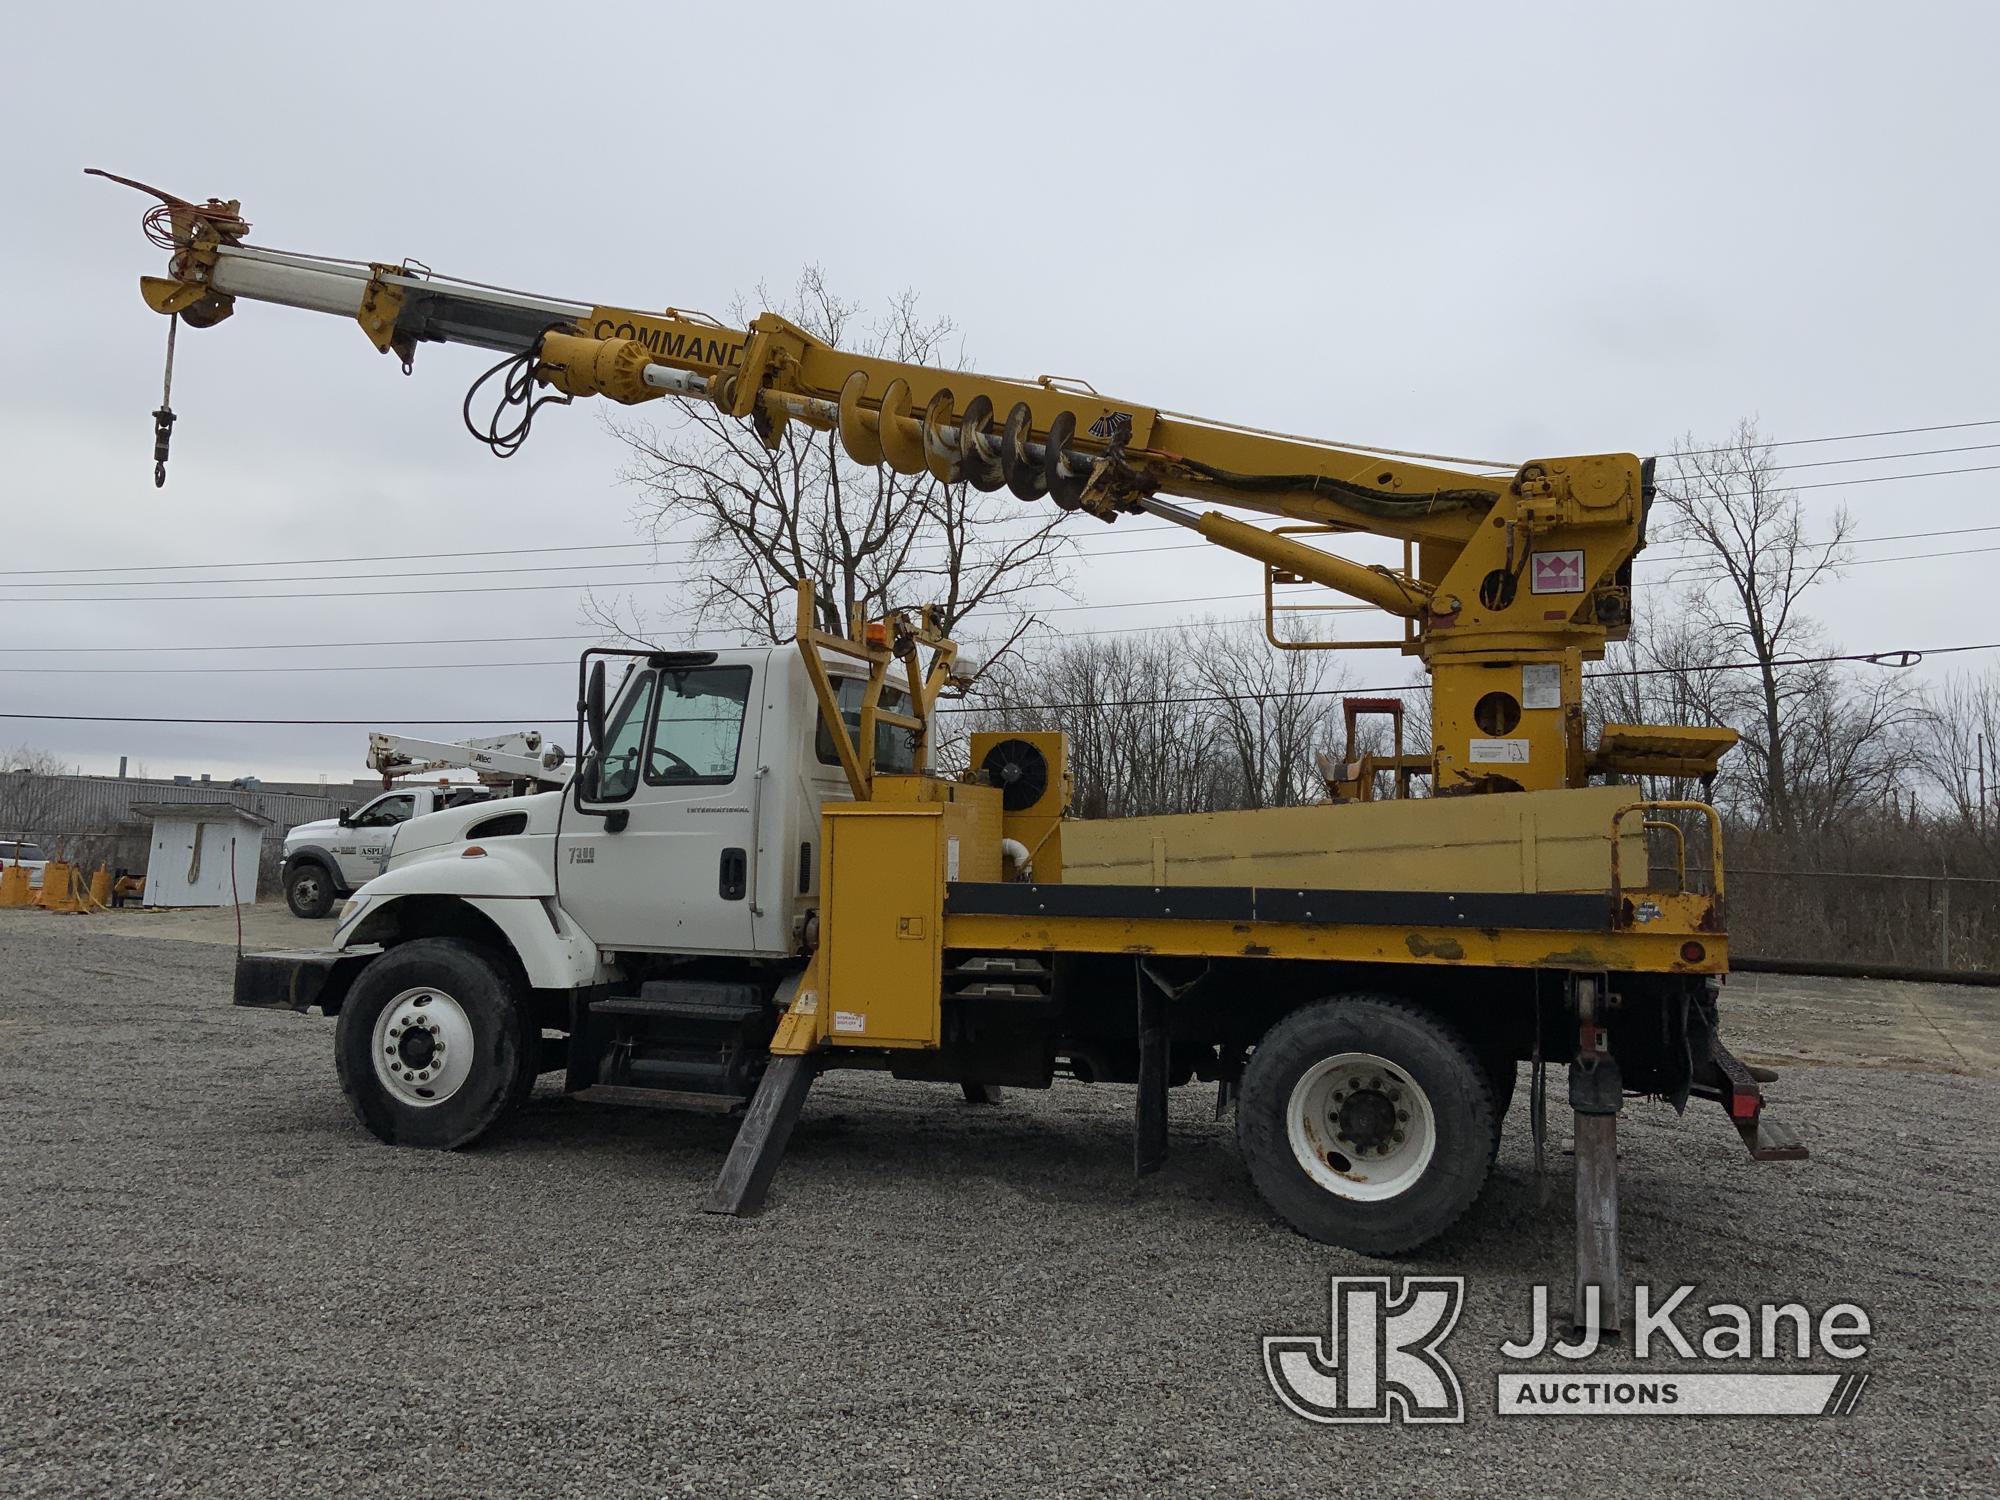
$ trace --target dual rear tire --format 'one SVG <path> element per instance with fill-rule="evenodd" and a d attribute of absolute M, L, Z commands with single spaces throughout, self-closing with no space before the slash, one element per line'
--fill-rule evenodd
<path fill-rule="evenodd" d="M 1434 1015 L 1390 996 L 1355 995 L 1330 999 L 1289 1013 L 1263 1037 L 1245 1068 L 1238 1108 L 1238 1142 L 1257 1188 L 1281 1219 L 1306 1237 L 1373 1255 L 1393 1255 L 1414 1249 L 1448 1230 L 1479 1195 L 1487 1177 L 1498 1135 L 1493 1072 L 1456 1030 Z"/>

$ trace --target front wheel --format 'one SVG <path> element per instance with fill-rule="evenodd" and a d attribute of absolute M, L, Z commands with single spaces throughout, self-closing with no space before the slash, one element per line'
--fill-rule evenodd
<path fill-rule="evenodd" d="M 1268 1204 L 1295 1230 L 1313 1239 L 1377 1256 L 1409 1251 L 1445 1232 L 1477 1197 L 1489 1169 L 1495 1129 L 1492 1088 L 1487 1071 L 1459 1033 L 1434 1016 L 1409 1004 L 1381 996 L 1344 996 L 1287 1014 L 1260 1041 L 1245 1068 L 1238 1111 L 1238 1139 L 1253 1179 Z"/>
<path fill-rule="evenodd" d="M 533 1084 L 539 1035 L 529 1031 L 518 985 L 504 967 L 477 947 L 455 939 L 431 938 L 407 942 L 367 964 L 340 1007 L 336 1031 L 336 1062 L 342 1087 L 362 1124 L 386 1143 L 452 1150 L 475 1141 L 522 1101 Z"/>
<path fill-rule="evenodd" d="M 284 886 L 287 903 L 293 914 L 301 918 L 316 919 L 326 916 L 331 909 L 336 893 L 332 877 L 323 866 L 315 862 L 305 862 L 296 866 L 285 875 Z"/>

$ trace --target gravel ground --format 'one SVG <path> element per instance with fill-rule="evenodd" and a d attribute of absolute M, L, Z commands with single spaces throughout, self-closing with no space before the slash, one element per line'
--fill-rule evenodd
<path fill-rule="evenodd" d="M 543 1092 L 503 1135 L 459 1155 L 388 1150 L 353 1123 L 332 1075 L 330 1022 L 229 1008 L 227 948 L 99 934 L 49 920 L 0 924 L 0 1491 L 8 1495 L 794 1495 L 1110 1493 L 1656 1494 L 1681 1486 L 1772 1495 L 1996 1493 L 2000 1392 L 1992 1361 L 2000 1081 L 1820 1065 L 1788 1071 L 1774 1093 L 1816 1152 L 1806 1165 L 1755 1166 L 1719 1112 L 1634 1105 L 1622 1131 L 1628 1271 L 1658 1287 L 1698 1281 L 1708 1300 L 1860 1301 L 1877 1327 L 1865 1400 L 1849 1418 L 1802 1421 L 1496 1418 L 1497 1344 L 1526 1330 L 1529 1285 L 1566 1279 L 1570 1242 L 1565 1114 L 1555 1113 L 1554 1208 L 1540 1209 L 1518 1115 L 1485 1198 L 1460 1230 L 1393 1269 L 1469 1276 L 1466 1313 L 1446 1347 L 1469 1396 L 1464 1427 L 1311 1427 L 1281 1410 L 1261 1375 L 1261 1334 L 1326 1332 L 1328 1274 L 1380 1274 L 1382 1266 L 1290 1236 L 1263 1212 L 1204 1089 L 1177 1099 L 1168 1169 L 1142 1184 L 1129 1175 L 1128 1089 L 1012 1091 L 999 1111 L 964 1107 L 954 1091 L 847 1074 L 816 1088 L 764 1218 L 720 1221 L 693 1211 L 728 1146 L 731 1122 L 577 1104 Z"/>

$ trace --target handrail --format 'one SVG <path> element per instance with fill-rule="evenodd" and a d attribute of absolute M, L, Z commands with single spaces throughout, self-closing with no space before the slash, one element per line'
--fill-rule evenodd
<path fill-rule="evenodd" d="M 1610 894 L 1614 919 L 1623 901 L 1623 885 L 1621 864 L 1622 844 L 1620 826 L 1625 818 L 1635 813 L 1679 811 L 1699 812 L 1707 818 L 1711 832 L 1711 850 L 1710 857 L 1714 899 L 1719 903 L 1724 896 L 1724 871 L 1722 849 L 1722 829 L 1719 815 L 1712 805 L 1701 801 L 1656 799 L 1636 801 L 1622 806 L 1613 812 L 1611 823 L 1611 873 Z M 1682 883 L 1685 887 L 1685 865 L 1683 852 Z"/>
<path fill-rule="evenodd" d="M 1677 846 L 1677 880 L 1679 889 L 1685 890 L 1687 882 L 1686 869 L 1687 852 L 1685 831 L 1677 824 L 1667 819 L 1649 819 L 1642 821 L 1642 828 L 1646 830 L 1664 830 L 1675 834 Z M 1648 866 L 1650 875 L 1650 852 Z"/>

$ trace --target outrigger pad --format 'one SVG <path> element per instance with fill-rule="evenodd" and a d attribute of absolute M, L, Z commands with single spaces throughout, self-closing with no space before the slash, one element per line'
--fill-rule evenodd
<path fill-rule="evenodd" d="M 703 1212 L 736 1216 L 754 1215 L 760 1211 L 818 1068 L 817 1061 L 809 1056 L 775 1056 L 769 1063 L 732 1144 L 728 1157 L 702 1206 Z"/>

